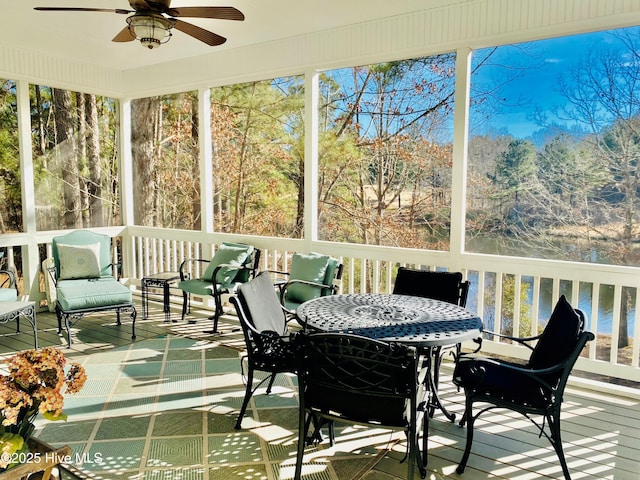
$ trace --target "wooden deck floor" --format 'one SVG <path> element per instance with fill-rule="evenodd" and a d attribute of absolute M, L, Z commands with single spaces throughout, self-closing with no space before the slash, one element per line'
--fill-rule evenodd
<path fill-rule="evenodd" d="M 465 430 L 438 415 L 430 422 L 428 479 L 455 478 L 469 480 L 488 479 L 550 479 L 563 478 L 554 452 L 545 438 L 539 438 L 535 428 L 523 417 L 497 409 L 493 414 L 485 414 L 478 422 L 472 453 L 465 474 L 457 475 L 454 471 L 463 451 Z M 637 480 L 640 476 L 640 401 L 570 386 L 565 396 L 562 421 L 563 442 L 569 466 L 573 479 L 598 479 Z M 66 349 L 66 337 L 58 335 L 55 315 L 46 312 L 37 314 L 39 345 L 61 346 L 70 358 L 104 351 L 131 343 L 131 327 L 127 320 L 118 328 L 113 315 L 95 316 L 78 323 L 74 329 L 74 343 L 70 349 Z M 151 317 L 146 320 L 139 318 L 136 324 L 137 341 L 170 333 L 197 338 L 211 337 L 202 330 L 210 328 L 210 321 L 204 318 L 195 324 L 166 323 L 158 304 L 151 302 Z M 0 325 L 0 357 L 33 347 L 33 335 L 26 324 L 22 329 L 25 333 L 15 334 L 15 324 Z M 397 461 L 404 455 L 404 449 L 387 453 L 364 478 L 368 480 L 390 480 L 404 477 L 406 467 Z M 450 384 L 449 372 L 445 366 L 441 390 L 446 405 L 460 416 L 463 408 L 463 396 Z M 172 319 L 180 318 L 177 311 L 172 311 Z M 239 346 L 237 336 L 228 338 Z M 225 319 L 232 323 L 236 319 L 231 316 Z"/>

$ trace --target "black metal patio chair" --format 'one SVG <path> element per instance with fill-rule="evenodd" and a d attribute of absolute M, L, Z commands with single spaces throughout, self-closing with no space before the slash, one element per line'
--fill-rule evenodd
<path fill-rule="evenodd" d="M 453 374 L 453 382 L 464 389 L 466 401 L 464 415 L 460 424 L 467 424 L 467 436 L 465 450 L 457 470 L 458 474 L 464 472 L 472 446 L 475 420 L 483 413 L 494 408 L 503 408 L 518 412 L 533 422 L 552 445 L 559 459 L 565 479 L 569 480 L 570 476 L 562 447 L 560 417 L 563 394 L 570 372 L 586 343 L 594 339 L 594 335 L 585 329 L 584 314 L 570 305 L 563 295 L 557 303 L 542 334 L 534 337 L 522 338 L 506 337 L 511 340 L 525 346 L 532 351 L 527 363 L 520 364 L 500 359 L 481 357 L 471 354 L 460 356 Z M 473 414 L 474 403 L 487 403 L 477 413 Z M 539 415 L 543 417 L 542 425 L 530 415 Z M 530 344 L 537 341 L 534 347 Z M 544 428 L 548 425 L 549 432 Z"/>
<path fill-rule="evenodd" d="M 213 320 L 213 329 L 204 333 L 218 334 L 218 321 L 223 312 L 222 294 L 232 294 L 240 284 L 247 282 L 256 275 L 259 265 L 261 251 L 253 246 L 239 243 L 224 242 L 218 246 L 214 255 L 210 260 L 194 258 L 187 259 L 182 262 L 179 269 L 180 279 L 177 287 L 183 291 L 182 321 L 190 311 L 190 295 L 194 294 L 205 298 L 212 295 L 215 303 L 215 313 L 209 318 Z M 204 270 L 199 278 L 194 275 L 196 265 L 200 265 Z"/>
<path fill-rule="evenodd" d="M 294 318 L 296 310 L 302 303 L 321 296 L 332 295 L 338 293 L 339 287 L 336 283 L 342 278 L 343 265 L 338 259 L 312 252 L 307 254 L 296 253 L 292 256 L 290 270 L 286 272 L 273 270 L 269 272 L 279 277 L 284 277 L 283 281 L 277 282 L 280 293 L 280 301 L 287 313 L 289 319 Z"/>
<path fill-rule="evenodd" d="M 287 321 L 285 312 L 279 302 L 272 282 L 267 271 L 263 271 L 252 280 L 238 286 L 236 293 L 230 300 L 235 307 L 243 332 L 247 354 L 241 358 L 241 364 L 244 375 L 244 362 L 247 361 L 246 393 L 235 426 L 239 430 L 249 402 L 252 396 L 261 385 L 268 381 L 266 393 L 270 393 L 277 373 L 295 373 L 293 353 L 287 329 Z M 269 374 L 254 387 L 253 383 L 255 371 L 263 371 Z"/>
<path fill-rule="evenodd" d="M 401 294 L 435 299 L 465 307 L 470 285 L 469 281 L 463 281 L 462 272 L 432 271 L 399 267 L 394 284 L 393 294 Z M 462 346 L 458 343 L 452 346 L 436 347 L 425 353 L 425 360 L 433 363 L 427 366 L 432 369 L 433 374 L 428 377 L 433 380 L 433 387 L 434 397 L 429 409 L 429 414 L 432 418 L 436 407 L 440 407 L 443 412 L 451 421 L 455 421 L 455 415 L 449 412 L 443 407 L 437 394 L 439 383 L 440 368 L 444 356 L 448 354 L 452 355 L 454 359 L 458 357 Z"/>
<path fill-rule="evenodd" d="M 299 332 L 294 337 L 294 341 L 299 384 L 299 429 L 297 457 L 294 478 L 300 480 L 305 447 L 316 435 L 323 423 L 329 423 L 331 445 L 334 441 L 333 422 L 376 426 L 403 430 L 407 436 L 408 450 L 407 456 L 408 470 L 407 478 L 412 480 L 416 463 L 422 478 L 426 477 L 426 449 L 419 450 L 419 435 L 424 430 L 417 425 L 425 421 L 424 409 L 426 395 L 424 386 L 418 377 L 418 362 L 415 349 L 401 344 L 383 342 L 359 336 L 339 333 L 313 333 Z M 310 438 L 309 431 L 312 423 L 317 431 Z"/>

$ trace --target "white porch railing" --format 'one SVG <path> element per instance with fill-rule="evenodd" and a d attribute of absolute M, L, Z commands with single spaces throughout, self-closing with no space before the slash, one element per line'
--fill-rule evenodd
<path fill-rule="evenodd" d="M 396 266 L 403 265 L 462 271 L 472 283 L 467 306 L 484 319 L 486 329 L 498 331 L 506 327 L 515 335 L 527 335 L 543 325 L 558 297 L 564 293 L 571 303 L 584 311 L 589 320 L 589 329 L 596 335 L 574 370 L 611 377 L 613 383 L 619 380 L 640 382 L 640 340 L 640 323 L 636 317 L 640 291 L 640 268 L 461 253 L 441 252 L 302 240 L 222 234 L 208 234 L 201 232 L 141 227 L 100 228 L 113 237 L 119 237 L 125 277 L 129 278 L 132 286 L 139 286 L 141 278 L 146 274 L 164 271 L 177 271 L 185 258 L 210 258 L 216 245 L 224 241 L 235 241 L 253 244 L 262 251 L 261 269 L 286 270 L 292 253 L 298 251 L 314 251 L 334 256 L 344 262 L 344 272 L 340 287 L 342 293 L 371 292 L 388 292 L 392 290 Z M 25 245 L 26 236 L 16 235 L 13 241 L 5 235 L 0 242 L 0 247 L 7 247 L 9 254 L 4 257 L 12 260 L 15 247 L 22 251 L 35 249 L 42 260 L 43 252 L 50 255 L 50 240 L 56 233 L 48 232 L 37 239 L 37 245 Z M 522 348 L 505 342 L 484 341 L 483 351 L 509 356 L 523 358 L 528 355 Z M 631 301 L 627 319 L 632 328 L 629 333 L 630 346 L 618 348 L 624 310 L 629 297 Z M 31 287 L 31 297 L 45 298 L 41 289 Z"/>

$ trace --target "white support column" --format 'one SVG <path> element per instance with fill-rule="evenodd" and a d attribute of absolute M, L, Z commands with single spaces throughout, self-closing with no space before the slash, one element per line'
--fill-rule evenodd
<path fill-rule="evenodd" d="M 214 231 L 214 208 L 213 201 L 214 197 L 213 180 L 213 170 L 212 166 L 213 162 L 211 124 L 211 114 L 210 89 L 203 88 L 198 91 L 198 113 L 199 123 L 198 127 L 199 153 L 200 185 L 200 194 L 201 228 L 203 232 L 210 233 Z"/>
<path fill-rule="evenodd" d="M 134 204 L 135 200 L 134 195 L 133 164 L 131 144 L 131 128 L 132 124 L 131 111 L 131 99 L 121 99 L 119 103 L 119 117 L 120 121 L 119 136 L 119 150 L 120 207 L 122 225 L 126 227 L 135 224 L 134 209 Z M 135 262 L 135 244 L 134 239 L 129 236 L 123 237 L 122 253 L 123 277 L 129 278 L 133 275 Z"/>
<path fill-rule="evenodd" d="M 18 133 L 21 178 L 23 227 L 28 239 L 28 243 L 22 247 L 23 290 L 20 294 L 27 295 L 33 299 L 37 299 L 39 295 L 39 275 L 40 270 L 38 244 L 36 235 L 37 231 L 35 197 L 35 182 L 32 149 L 29 86 L 29 82 L 21 80 L 16 82 Z"/>
<path fill-rule="evenodd" d="M 131 114 L 131 99 L 122 99 L 119 103 L 119 147 L 118 151 L 119 155 L 120 189 L 121 218 L 123 226 L 135 225 L 134 216 L 133 165 L 131 143 L 131 127 L 132 123 Z"/>
<path fill-rule="evenodd" d="M 460 268 L 460 255 L 464 252 L 465 238 L 466 200 L 467 163 L 468 153 L 468 133 L 470 77 L 471 50 L 467 48 L 457 50 L 456 64 L 454 123 L 453 156 L 452 176 L 450 249 L 455 270 Z"/>
<path fill-rule="evenodd" d="M 307 245 L 307 250 L 311 250 L 311 242 L 318 240 L 318 183 L 319 179 L 318 156 L 319 121 L 318 116 L 319 88 L 319 73 L 314 71 L 308 71 L 305 77 L 305 128 L 304 195 L 304 238 Z"/>

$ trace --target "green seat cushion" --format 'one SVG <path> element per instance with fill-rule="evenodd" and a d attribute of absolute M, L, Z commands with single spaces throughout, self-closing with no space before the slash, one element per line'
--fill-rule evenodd
<path fill-rule="evenodd" d="M 18 293 L 16 289 L 10 288 L 0 288 L 0 301 L 16 301 L 18 297 Z"/>
<path fill-rule="evenodd" d="M 295 253 L 292 258 L 289 281 L 297 280 L 301 280 L 320 284 L 324 284 L 326 273 L 330 258 L 329 256 L 313 253 L 305 254 Z M 322 295 L 322 288 L 298 283 L 291 283 L 287 290 L 285 301 L 302 303 Z"/>
<path fill-rule="evenodd" d="M 213 295 L 213 283 L 210 281 L 206 281 L 198 279 L 188 279 L 190 280 L 179 281 L 178 288 L 186 292 L 197 295 L 205 296 L 209 295 Z"/>
<path fill-rule="evenodd" d="M 95 280 L 81 280 L 75 279 L 58 281 L 56 288 L 57 301 L 63 311 L 69 311 L 87 309 L 132 303 L 132 294 L 130 289 L 126 286 L 121 284 L 114 277 L 105 277 Z"/>
<path fill-rule="evenodd" d="M 243 265 L 249 256 L 253 248 L 252 246 L 235 244 L 235 245 L 222 243 L 218 248 L 215 254 L 202 275 L 202 280 L 212 282 L 215 269 L 221 265 L 228 265 L 221 268 L 217 274 L 216 282 L 224 287 L 227 287 L 232 284 L 239 270 Z"/>

